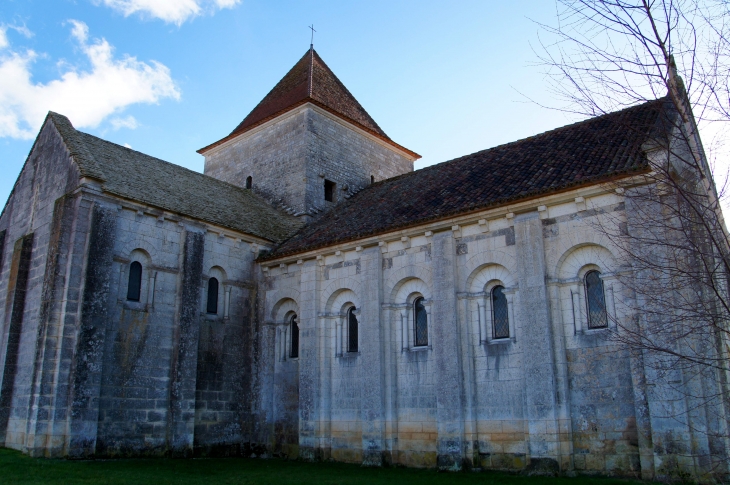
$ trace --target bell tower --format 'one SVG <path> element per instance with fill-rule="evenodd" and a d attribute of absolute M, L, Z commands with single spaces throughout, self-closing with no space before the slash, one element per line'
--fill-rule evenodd
<path fill-rule="evenodd" d="M 371 183 L 412 171 L 413 162 L 421 157 L 390 139 L 328 67 L 312 47 L 229 135 L 197 151 L 205 156 L 205 174 L 254 191 L 276 205 L 305 220 L 329 209 Z"/>

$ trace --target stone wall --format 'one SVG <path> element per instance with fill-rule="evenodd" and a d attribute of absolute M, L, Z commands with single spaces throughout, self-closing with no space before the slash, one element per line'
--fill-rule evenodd
<path fill-rule="evenodd" d="M 295 213 L 316 213 L 327 209 L 353 192 L 371 183 L 371 175 L 376 181 L 413 171 L 413 161 L 402 153 L 356 130 L 344 122 L 337 121 L 330 115 L 307 104 L 270 122 L 264 127 L 255 129 L 205 153 L 205 174 L 242 187 L 246 187 L 246 178 L 252 176 L 253 190 L 275 203 L 281 203 Z M 324 198 L 324 179 L 336 182 L 335 202 L 326 202 Z"/>
<path fill-rule="evenodd" d="M 598 225 L 624 224 L 627 209 L 621 195 L 597 190 L 584 197 L 578 193 L 563 195 L 531 206 L 525 204 L 516 215 L 504 209 L 475 214 L 452 227 L 442 223 L 351 243 L 350 247 L 316 251 L 297 262 L 275 261 L 264 265 L 265 311 L 277 331 L 260 344 L 272 348 L 266 355 L 279 355 L 272 376 L 261 376 L 274 388 L 267 395 L 275 406 L 299 400 L 299 456 L 308 459 L 326 458 L 368 464 L 397 463 L 410 466 L 437 466 L 443 469 L 470 468 L 523 469 L 541 472 L 576 471 L 652 478 L 663 474 L 654 464 L 670 462 L 684 473 L 695 473 L 694 466 L 673 457 L 677 454 L 652 447 L 652 433 L 662 440 L 671 426 L 677 444 L 690 442 L 690 433 L 680 422 L 672 426 L 658 418 L 646 421 L 647 400 L 660 398 L 646 393 L 645 370 L 632 354 L 620 349 L 611 337 L 618 325 L 632 321 L 618 274 L 626 270 L 618 249 L 597 229 Z M 588 326 L 584 278 L 591 269 L 601 272 L 609 323 L 607 328 L 593 329 Z M 509 338 L 494 338 L 491 289 L 503 286 L 509 309 Z M 301 319 L 300 356 L 295 362 L 275 350 L 288 345 L 284 307 L 295 309 Z M 413 300 L 425 297 L 429 338 L 428 346 L 415 347 Z M 346 352 L 346 313 L 355 306 L 359 325 L 359 352 Z M 291 427 L 296 420 L 288 413 L 260 415 L 273 428 Z M 298 388 L 280 386 L 298 370 Z"/>

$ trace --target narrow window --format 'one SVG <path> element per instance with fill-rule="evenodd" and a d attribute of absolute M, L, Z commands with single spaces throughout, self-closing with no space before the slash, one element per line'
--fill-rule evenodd
<path fill-rule="evenodd" d="M 375 178 L 372 174 L 371 176 L 371 183 L 372 185 L 375 181 Z"/>
<path fill-rule="evenodd" d="M 334 201 L 334 197 L 336 184 L 334 182 L 325 179 L 324 184 L 325 197 L 325 201 L 333 202 Z"/>
<path fill-rule="evenodd" d="M 219 283 L 216 278 L 213 277 L 208 280 L 207 303 L 207 314 L 218 314 L 218 295 Z"/>
<path fill-rule="evenodd" d="M 251 189 L 252 187 L 252 176 L 248 176 L 246 180 L 246 189 Z"/>
<path fill-rule="evenodd" d="M 507 300 L 504 291 L 504 287 L 500 286 L 497 286 L 492 289 L 492 302 L 493 324 L 493 339 L 509 338 L 509 324 Z"/>
<path fill-rule="evenodd" d="M 127 301 L 140 301 L 141 288 L 142 274 L 142 267 L 141 263 L 135 261 L 131 263 L 129 270 Z"/>
<path fill-rule="evenodd" d="M 606 309 L 604 290 L 603 284 L 598 271 L 591 271 L 586 274 L 585 279 L 586 298 L 588 314 L 588 328 L 604 328 L 608 326 L 608 321 Z"/>
<path fill-rule="evenodd" d="M 293 315 L 290 320 L 291 338 L 290 358 L 298 358 L 299 354 L 299 331 L 298 324 L 296 320 L 297 316 Z"/>
<path fill-rule="evenodd" d="M 424 304 L 424 298 L 421 297 L 415 300 L 414 305 L 414 322 L 415 346 L 428 346 L 428 337 L 427 314 Z"/>
<path fill-rule="evenodd" d="M 358 352 L 358 322 L 356 317 L 354 313 L 356 307 L 351 307 L 348 311 L 348 352 Z"/>

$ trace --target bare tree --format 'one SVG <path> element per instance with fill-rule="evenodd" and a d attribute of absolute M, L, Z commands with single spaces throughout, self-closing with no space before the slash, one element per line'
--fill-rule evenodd
<path fill-rule="evenodd" d="M 665 417 L 676 419 L 706 436 L 706 446 L 678 451 L 693 456 L 704 454 L 711 458 L 705 468 L 727 469 L 730 361 L 730 244 L 721 209 L 724 191 L 717 191 L 708 158 L 699 137 L 700 130 L 722 133 L 730 117 L 730 30 L 728 0 L 557 0 L 558 18 L 557 26 L 542 25 L 543 39 L 538 55 L 548 74 L 552 89 L 563 104 L 558 109 L 590 117 L 657 99 L 662 106 L 659 119 L 643 147 L 648 159 L 648 169 L 627 187 L 623 181 L 626 213 L 595 225 L 618 248 L 626 265 L 621 272 L 622 304 L 634 318 L 627 321 L 617 318 L 613 337 L 618 344 L 628 346 L 647 371 L 647 378 L 664 392 L 660 399 Z M 716 157 L 723 146 L 712 145 Z M 672 405 L 681 399 L 683 406 Z M 724 182 L 728 174 L 720 174 Z"/>

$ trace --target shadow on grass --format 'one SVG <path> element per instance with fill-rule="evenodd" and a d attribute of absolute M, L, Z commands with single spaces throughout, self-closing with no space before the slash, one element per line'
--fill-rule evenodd
<path fill-rule="evenodd" d="M 0 481 L 3 485 L 20 484 L 107 484 L 111 485 L 132 484 L 138 485 L 193 484 L 250 484 L 293 485 L 319 484 L 330 485 L 367 485 L 417 483 L 421 485 L 463 484 L 546 485 L 581 485 L 585 484 L 608 485 L 622 485 L 637 484 L 641 482 L 609 478 L 585 477 L 572 478 L 532 477 L 494 472 L 439 473 L 433 470 L 410 469 L 398 467 L 378 468 L 365 468 L 357 465 L 337 463 L 309 463 L 276 459 L 223 458 L 217 459 L 137 459 L 78 461 L 32 458 L 13 450 L 0 449 Z"/>

